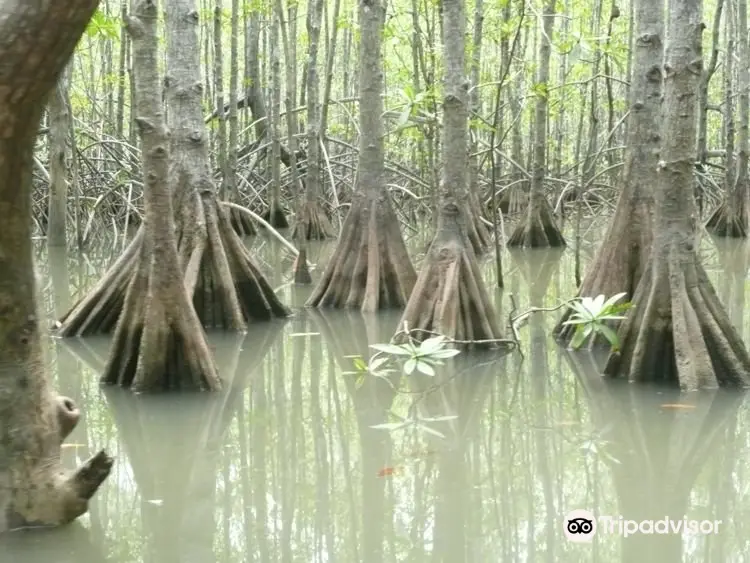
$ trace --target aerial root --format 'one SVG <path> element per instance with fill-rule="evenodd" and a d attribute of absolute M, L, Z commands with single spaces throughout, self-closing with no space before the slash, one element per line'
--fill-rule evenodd
<path fill-rule="evenodd" d="M 535 202 L 533 196 L 529 203 L 528 211 L 525 216 L 516 227 L 507 242 L 508 247 L 538 248 L 543 247 L 563 247 L 567 245 L 556 223 L 552 209 L 544 196 L 540 196 Z"/>
<path fill-rule="evenodd" d="M 284 229 L 289 227 L 289 224 L 285 214 L 282 208 L 278 202 L 273 202 L 263 215 L 263 219 L 269 223 L 273 228 L 280 229 Z"/>
<path fill-rule="evenodd" d="M 116 261 L 94 287 L 71 309 L 56 323 L 56 334 L 62 337 L 86 336 L 111 333 L 114 329 L 123 306 L 128 286 L 136 270 L 144 235 L 144 228 L 140 227 L 138 232 L 121 256 Z"/>
<path fill-rule="evenodd" d="M 309 307 L 359 308 L 363 311 L 373 312 L 385 308 L 405 306 L 415 281 L 416 275 L 405 247 L 394 212 L 387 199 L 369 197 L 365 194 L 360 194 L 355 199 L 344 223 L 337 247 L 328 263 L 320 281 L 307 302 Z"/>
<path fill-rule="evenodd" d="M 322 240 L 335 237 L 335 231 L 324 210 L 317 201 L 305 201 L 299 212 L 291 235 L 293 239 L 310 240 Z"/>
<path fill-rule="evenodd" d="M 746 238 L 748 234 L 748 221 L 746 209 L 744 205 L 737 205 L 730 200 L 724 200 L 719 206 L 710 216 L 705 225 L 706 230 L 712 234 L 719 237 L 736 238 Z"/>
<path fill-rule="evenodd" d="M 417 340 L 422 340 L 432 332 L 441 334 L 452 340 L 469 342 L 468 347 L 472 347 L 472 342 L 485 341 L 475 347 L 492 347 L 492 341 L 501 339 L 501 335 L 492 305 L 482 283 L 476 260 L 459 241 L 454 239 L 434 241 L 421 271 L 399 326 L 406 324 L 410 332 L 418 332 Z M 402 334 L 395 339 L 401 341 L 409 337 Z"/>
<path fill-rule="evenodd" d="M 249 217 L 238 210 L 234 208 L 230 208 L 228 211 L 232 229 L 241 237 L 247 237 L 257 235 L 257 229 Z"/>
<path fill-rule="evenodd" d="M 750 358 L 736 330 L 731 324 L 703 268 L 696 262 L 682 264 L 671 255 L 666 263 L 655 264 L 645 272 L 634 299 L 637 306 L 622 324 L 618 333 L 622 352 L 610 354 L 605 369 L 606 374 L 614 376 L 623 375 L 631 381 L 657 381 L 678 382 L 681 389 L 691 391 L 703 388 L 728 387 L 746 387 L 750 385 Z"/>
<path fill-rule="evenodd" d="M 312 278 L 307 263 L 307 253 L 305 245 L 300 245 L 299 254 L 295 259 L 293 267 L 294 275 L 294 283 L 297 285 L 308 285 L 312 283 Z"/>

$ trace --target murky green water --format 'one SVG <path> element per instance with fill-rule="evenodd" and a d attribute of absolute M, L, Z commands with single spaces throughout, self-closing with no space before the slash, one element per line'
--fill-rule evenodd
<path fill-rule="evenodd" d="M 387 381 L 372 379 L 357 387 L 349 355 L 368 355 L 368 344 L 389 340 L 400 314 L 318 313 L 301 310 L 289 321 L 253 326 L 247 335 L 210 335 L 227 387 L 221 394 L 141 396 L 97 385 L 108 340 L 53 341 L 49 365 L 59 389 L 82 404 L 84 417 L 63 451 L 70 466 L 102 446 L 118 457 L 113 472 L 92 503 L 90 514 L 74 525 L 59 530 L 14 533 L 0 540 L 0 561 L 25 563 L 320 562 L 489 562 L 746 561 L 750 556 L 748 538 L 749 438 L 748 401 L 744 396 L 704 392 L 685 398 L 661 388 L 606 384 L 591 371 L 587 357 L 571 357 L 547 336 L 558 315 L 535 316 L 521 330 L 523 356 L 461 355 L 434 378 L 414 376 L 398 394 Z M 504 254 L 507 290 L 494 296 L 504 322 L 514 307 L 551 306 L 574 291 L 573 249 L 560 256 L 544 253 Z M 624 535 L 601 524 L 591 543 L 571 543 L 564 533 L 564 516 L 575 508 L 636 521 L 663 518 L 720 521 L 714 534 Z M 61 311 L 94 283 L 112 256 L 104 249 L 83 258 L 39 254 L 46 308 Z M 701 252 L 719 293 L 747 337 L 744 303 L 748 247 L 723 244 L 721 250 L 706 239 Z M 291 262 L 274 242 L 258 238 L 251 243 L 270 278 L 289 304 L 301 305 L 309 291 L 291 287 Z M 419 418 L 458 415 L 453 421 L 425 423 L 444 437 L 415 428 L 391 433 L 370 427 L 388 421 L 388 410 L 404 416 L 417 396 Z M 312 247 L 311 260 L 322 265 L 334 246 Z M 590 232 L 582 260 L 587 263 L 601 230 Z M 492 259 L 485 264 L 487 280 L 494 280 Z"/>

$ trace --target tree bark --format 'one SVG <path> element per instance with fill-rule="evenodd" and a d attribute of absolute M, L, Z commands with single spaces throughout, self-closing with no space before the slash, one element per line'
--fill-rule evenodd
<path fill-rule="evenodd" d="M 605 369 L 606 375 L 625 376 L 632 381 L 660 380 L 678 384 L 685 391 L 722 386 L 750 386 L 750 356 L 715 292 L 698 258 L 695 246 L 696 209 L 693 194 L 693 170 L 696 154 L 697 97 L 701 71 L 702 0 L 669 0 L 668 42 L 663 70 L 664 84 L 661 158 L 658 166 L 654 243 L 649 262 L 634 296 L 635 310 L 622 324 L 618 333 L 622 352 L 611 354 Z"/>
<path fill-rule="evenodd" d="M 403 307 L 409 299 L 416 277 L 401 234 L 397 217 L 394 211 L 386 188 L 383 113 L 383 100 L 384 80 L 381 60 L 382 35 L 385 6 L 378 0 L 359 0 L 360 30 L 360 124 L 358 184 L 350 210 L 344 223 L 337 247 L 307 305 L 314 307 L 360 308 L 364 311 L 375 311 L 382 308 Z"/>
<path fill-rule="evenodd" d="M 746 63 L 750 57 L 750 47 L 748 35 L 747 0 L 737 0 L 737 35 L 740 49 L 739 58 L 742 62 L 739 66 L 739 129 L 736 165 L 736 177 L 732 186 L 727 192 L 725 200 L 714 212 L 707 222 L 706 227 L 709 232 L 716 236 L 738 238 L 747 238 L 750 219 L 750 180 L 748 176 L 748 167 L 750 159 L 750 69 Z M 732 57 L 735 53 L 729 52 L 727 56 Z"/>
<path fill-rule="evenodd" d="M 443 0 L 443 13 L 445 76 L 443 106 L 444 138 L 442 159 L 443 165 L 440 192 L 441 199 L 436 233 L 399 326 L 407 324 L 409 329 L 418 331 L 412 336 L 420 341 L 430 336 L 430 330 L 457 340 L 492 340 L 500 338 L 500 329 L 481 275 L 468 230 L 472 210 L 465 204 L 468 194 L 468 85 L 465 75 L 465 50 L 464 39 L 466 28 L 465 6 L 463 0 Z"/>
<path fill-rule="evenodd" d="M 297 220 L 291 238 L 301 238 L 305 240 L 315 239 L 320 240 L 334 236 L 334 229 L 319 201 L 321 190 L 320 146 L 321 140 L 320 130 L 321 116 L 319 97 L 318 56 L 323 4 L 323 0 L 310 0 L 308 8 L 307 25 L 309 41 L 307 67 L 307 106 L 308 122 L 307 177 L 304 201 L 300 203 Z"/>
<path fill-rule="evenodd" d="M 217 201 L 208 152 L 208 132 L 204 122 L 201 98 L 203 89 L 199 76 L 198 14 L 194 0 L 170 0 L 167 6 L 167 75 L 165 79 L 169 112 L 170 156 L 169 180 L 175 216 L 177 245 L 184 282 L 199 318 L 203 326 L 242 331 L 248 322 L 287 316 L 290 312 L 281 302 L 232 227 L 226 209 Z M 141 230 L 123 254 L 91 292 L 78 303 L 60 320 L 58 332 L 59 336 L 84 336 L 111 332 L 122 310 L 126 292 L 132 278 L 137 275 L 137 264 L 144 238 Z"/>
<path fill-rule="evenodd" d="M 543 32 L 539 42 L 539 65 L 535 88 L 537 89 L 534 122 L 533 166 L 529 201 L 526 215 L 517 226 L 507 242 L 507 246 L 532 247 L 565 247 L 565 241 L 555 221 L 552 209 L 544 193 L 544 182 L 546 171 L 547 124 L 551 47 L 551 41 L 554 25 L 556 0 L 548 0 L 543 9 Z"/>
<path fill-rule="evenodd" d="M 70 522 L 87 510 L 89 500 L 110 472 L 113 460 L 102 450 L 72 473 L 65 473 L 60 464 L 61 443 L 77 423 L 79 412 L 69 399 L 57 397 L 50 387 L 44 369 L 40 322 L 35 293 L 35 280 L 31 239 L 31 186 L 32 152 L 44 103 L 61 74 L 98 3 L 94 0 L 80 0 L 29 2 L 5 1 L 0 8 L 0 52 L 5 70 L 0 76 L 0 250 L 0 531 L 31 525 L 58 525 Z"/>
<path fill-rule="evenodd" d="M 628 128 L 625 181 L 615 212 L 603 241 L 583 280 L 578 292 L 579 296 L 594 297 L 602 294 L 608 297 L 624 291 L 631 300 L 648 262 L 653 236 L 652 216 L 653 198 L 651 188 L 659 157 L 661 138 L 659 127 L 662 89 L 662 69 L 664 25 L 664 13 L 659 4 L 648 0 L 638 0 L 635 4 L 635 49 L 630 94 L 630 114 Z M 575 327 L 563 324 L 571 317 L 568 310 L 553 331 L 559 340 L 568 343 L 573 337 Z"/>
<path fill-rule="evenodd" d="M 156 0 L 140 0 L 135 7 L 134 16 L 127 19 L 127 30 L 132 40 L 137 109 L 136 124 L 140 131 L 145 190 L 145 233 L 135 276 L 130 279 L 122 312 L 115 330 L 111 353 L 102 377 L 103 382 L 132 388 L 137 391 L 150 391 L 174 388 L 191 388 L 215 390 L 220 388 L 219 377 L 201 326 L 183 282 L 175 238 L 175 227 L 168 179 L 169 161 L 168 135 L 162 107 L 161 82 L 158 71 L 158 38 L 157 31 L 158 5 Z"/>

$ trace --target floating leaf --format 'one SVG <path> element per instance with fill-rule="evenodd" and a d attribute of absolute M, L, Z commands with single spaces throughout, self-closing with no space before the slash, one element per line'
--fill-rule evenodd
<path fill-rule="evenodd" d="M 318 336 L 322 333 L 318 332 L 300 332 L 298 333 L 292 333 L 288 335 L 291 337 L 295 337 L 314 336 Z"/>
<path fill-rule="evenodd" d="M 691 410 L 696 408 L 696 405 L 678 403 L 674 404 L 669 403 L 667 404 L 661 404 L 660 407 L 664 409 L 687 410 Z"/>

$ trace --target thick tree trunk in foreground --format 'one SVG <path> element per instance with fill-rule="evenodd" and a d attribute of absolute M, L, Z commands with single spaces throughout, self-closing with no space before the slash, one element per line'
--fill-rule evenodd
<path fill-rule="evenodd" d="M 548 85 L 550 72 L 551 42 L 554 24 L 556 0 L 548 0 L 544 7 L 543 16 L 543 33 L 539 41 L 539 65 L 536 88 L 542 90 L 537 93 L 535 105 L 533 164 L 529 203 L 526 215 L 517 226 L 507 242 L 507 246 L 532 247 L 558 247 L 565 246 L 565 240 L 556 224 L 552 209 L 544 193 L 544 180 L 547 168 L 546 151 L 547 141 Z"/>
<path fill-rule="evenodd" d="M 308 142 L 307 177 L 304 202 L 300 202 L 300 206 L 291 238 L 301 238 L 307 240 L 317 239 L 321 240 L 334 236 L 334 229 L 319 201 L 321 188 L 320 149 L 320 130 L 321 116 L 319 98 L 318 59 L 319 41 L 323 7 L 323 0 L 310 0 L 308 7 L 307 24 L 309 40 L 307 68 L 307 86 Z"/>
<path fill-rule="evenodd" d="M 361 0 L 359 12 L 361 29 L 360 64 L 360 126 L 358 184 L 335 251 L 307 304 L 313 307 L 358 308 L 368 312 L 391 307 L 403 307 L 409 299 L 416 277 L 400 231 L 398 219 L 393 209 L 385 184 L 385 175 L 383 129 L 383 72 L 381 62 L 383 15 L 384 7 L 380 0 Z"/>
<path fill-rule="evenodd" d="M 110 356 L 102 378 L 103 382 L 134 388 L 140 392 L 173 388 L 216 389 L 220 387 L 219 378 L 202 328 L 183 283 L 175 239 L 171 196 L 167 179 L 169 167 L 168 132 L 164 120 L 157 62 L 158 52 L 157 29 L 158 7 L 155 0 L 140 0 L 136 6 L 134 16 L 126 20 L 128 32 L 132 40 L 135 77 L 136 123 L 140 131 L 145 190 L 145 233 L 135 276 L 131 278 L 121 315 L 116 328 Z"/>
<path fill-rule="evenodd" d="M 406 322 L 409 328 L 424 331 L 434 331 L 456 340 L 493 340 L 501 337 L 494 309 L 489 299 L 468 233 L 467 216 L 471 214 L 463 202 L 467 200 L 468 162 L 467 148 L 468 118 L 468 86 L 464 76 L 465 62 L 465 8 L 463 0 L 443 0 L 444 57 L 445 63 L 443 169 L 440 188 L 441 196 L 437 230 L 399 326 Z M 430 336 L 429 332 L 419 332 L 413 337 L 423 339 Z"/>
<path fill-rule="evenodd" d="M 201 323 L 205 326 L 242 330 L 248 321 L 269 319 L 289 314 L 233 229 L 227 211 L 217 201 L 208 154 L 208 133 L 204 123 L 201 102 L 202 87 L 199 77 L 199 49 L 197 35 L 198 16 L 193 0 L 171 0 L 167 7 L 167 52 L 168 74 L 166 79 L 171 138 L 170 147 L 171 164 L 169 174 L 177 231 L 177 245 L 185 283 Z M 63 336 L 84 336 L 112 332 L 123 307 L 126 291 L 136 273 L 144 237 L 141 230 L 121 256 L 89 294 L 60 320 L 58 335 Z M 147 296 L 141 294 L 141 305 Z"/>
<path fill-rule="evenodd" d="M 740 125 L 738 139 L 738 152 L 736 164 L 736 178 L 722 203 L 712 214 L 706 223 L 706 229 L 715 236 L 738 238 L 747 238 L 750 219 L 750 178 L 748 178 L 748 167 L 750 159 L 750 69 L 746 63 L 750 58 L 750 49 L 748 38 L 747 0 L 737 0 L 737 26 L 740 31 L 738 35 L 740 49 L 739 60 L 743 61 L 739 66 L 739 119 Z M 732 17 L 730 6 L 728 17 Z"/>
<path fill-rule="evenodd" d="M 693 196 L 693 170 L 696 146 L 696 100 L 701 67 L 702 0 L 669 0 L 669 42 L 665 63 L 663 139 L 658 179 L 654 244 L 650 260 L 634 296 L 635 309 L 620 327 L 621 354 L 611 354 L 604 373 L 614 376 L 627 376 L 630 381 L 660 380 L 678 383 L 684 391 L 721 386 L 746 386 L 750 384 L 750 356 L 715 292 L 698 258 L 695 246 L 695 202 Z"/>
<path fill-rule="evenodd" d="M 80 0 L 28 2 L 10 0 L 0 6 L 0 51 L 5 71 L 0 74 L 0 250 L 0 532 L 27 525 L 58 525 L 68 523 L 87 511 L 89 500 L 110 472 L 113 460 L 101 450 L 73 473 L 64 473 L 60 463 L 61 444 L 76 424 L 80 414 L 70 400 L 55 396 L 46 379 L 34 283 L 35 278 L 31 242 L 31 185 L 32 151 L 43 106 L 97 5 L 97 0 Z"/>
<path fill-rule="evenodd" d="M 615 213 L 604 239 L 579 288 L 578 295 L 586 298 L 604 294 L 607 298 L 625 291 L 628 299 L 632 298 L 648 262 L 653 236 L 653 176 L 658 164 L 661 141 L 659 122 L 661 108 L 663 43 L 664 39 L 664 12 L 660 3 L 649 0 L 637 0 L 635 7 L 636 20 L 634 58 L 630 94 L 630 114 L 628 128 L 625 185 L 620 195 Z M 575 326 L 562 324 L 570 318 L 571 311 L 567 310 L 554 330 L 555 337 L 568 344 L 574 335 Z"/>

